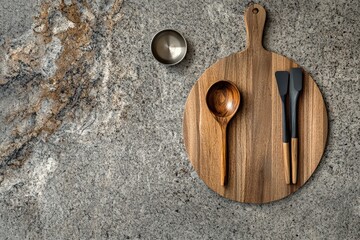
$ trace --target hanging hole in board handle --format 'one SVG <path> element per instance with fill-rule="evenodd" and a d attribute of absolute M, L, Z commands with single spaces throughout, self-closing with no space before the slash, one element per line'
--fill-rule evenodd
<path fill-rule="evenodd" d="M 254 8 L 252 11 L 253 14 L 257 14 L 259 12 L 258 8 Z"/>

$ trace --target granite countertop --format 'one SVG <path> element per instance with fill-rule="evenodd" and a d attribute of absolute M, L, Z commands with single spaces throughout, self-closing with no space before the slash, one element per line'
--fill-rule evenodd
<path fill-rule="evenodd" d="M 144 1 L 128 0 L 90 1 L 0 0 L 0 224 L 0 239 L 360 239 L 360 189 L 359 185 L 360 125 L 360 60 L 360 4 L 358 0 L 342 1 L 325 0 L 314 3 L 302 1 L 258 1 L 268 10 L 264 36 L 264 47 L 293 59 L 312 75 L 323 94 L 329 117 L 329 139 L 323 158 L 312 178 L 300 190 L 283 200 L 264 205 L 242 204 L 225 199 L 208 189 L 199 178 L 189 162 L 183 145 L 182 118 L 186 98 L 191 88 L 203 71 L 218 59 L 245 48 L 246 38 L 243 13 L 249 1 L 222 0 L 186 1 L 178 0 Z M 177 29 L 186 37 L 189 47 L 186 59 L 176 66 L 166 67 L 153 60 L 149 46 L 152 36 L 158 31 L 165 28 Z"/>

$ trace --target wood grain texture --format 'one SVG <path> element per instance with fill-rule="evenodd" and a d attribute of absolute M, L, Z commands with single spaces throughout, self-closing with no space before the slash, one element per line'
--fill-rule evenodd
<path fill-rule="evenodd" d="M 286 184 L 290 184 L 290 171 L 291 173 L 290 164 L 290 147 L 288 142 L 283 142 L 283 152 L 284 168 L 284 172 L 285 180 Z"/>
<path fill-rule="evenodd" d="M 257 3 L 248 8 L 244 15 L 247 29 L 247 48 L 242 52 L 236 53 L 220 60 L 206 70 L 193 87 L 188 97 L 185 107 L 183 125 L 184 140 L 189 159 L 200 177 L 206 184 L 210 188 L 222 196 L 239 202 L 256 203 L 265 203 L 283 198 L 294 192 L 306 182 L 319 164 L 326 144 L 328 124 L 326 108 L 320 91 L 316 84 L 308 73 L 304 72 L 303 90 L 299 98 L 298 119 L 299 142 L 298 147 L 298 180 L 296 185 L 288 185 L 284 180 L 284 168 L 282 141 L 281 108 L 281 100 L 279 96 L 275 76 L 275 71 L 288 71 L 293 67 L 299 67 L 296 63 L 289 59 L 273 52 L 266 51 L 262 45 L 262 34 L 266 17 L 265 9 Z M 219 180 L 220 176 L 221 142 L 221 128 L 213 117 L 206 105 L 206 93 L 210 86 L 220 80 L 227 80 L 236 84 L 241 93 L 241 104 L 238 111 L 228 125 L 227 137 L 228 145 L 228 181 L 226 186 L 221 186 Z M 259 10 L 257 14 L 253 13 L 255 8 Z"/>
<path fill-rule="evenodd" d="M 291 169 L 292 179 L 292 184 L 296 184 L 297 180 L 298 166 L 298 138 L 292 138 L 291 141 L 291 165 L 292 171 Z"/>

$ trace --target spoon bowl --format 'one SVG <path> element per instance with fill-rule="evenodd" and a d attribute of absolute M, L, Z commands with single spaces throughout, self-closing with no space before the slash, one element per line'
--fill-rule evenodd
<path fill-rule="evenodd" d="M 209 109 L 217 121 L 224 121 L 228 122 L 237 110 L 240 104 L 240 94 L 238 89 L 232 82 L 222 80 L 215 83 L 210 87 L 207 93 L 206 98 L 206 102 Z"/>
<path fill-rule="evenodd" d="M 208 90 L 206 96 L 206 102 L 209 110 L 213 116 L 219 124 L 221 128 L 222 134 L 222 148 L 221 171 L 221 180 L 220 182 L 223 187 L 226 183 L 227 179 L 226 158 L 226 129 L 229 122 L 234 115 L 238 109 L 240 104 L 240 93 L 237 87 L 232 83 L 228 81 L 221 80 L 213 84 Z"/>

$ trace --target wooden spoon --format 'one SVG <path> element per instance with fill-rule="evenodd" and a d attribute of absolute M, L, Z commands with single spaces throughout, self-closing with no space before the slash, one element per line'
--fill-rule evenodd
<path fill-rule="evenodd" d="M 222 148 L 221 171 L 221 185 L 224 186 L 226 182 L 227 175 L 226 162 L 227 161 L 226 154 L 226 132 L 227 126 L 229 122 L 236 112 L 240 104 L 240 93 L 237 87 L 232 83 L 228 81 L 221 80 L 213 84 L 208 90 L 206 96 L 206 102 L 209 109 L 213 116 L 220 125 L 222 133 Z"/>

